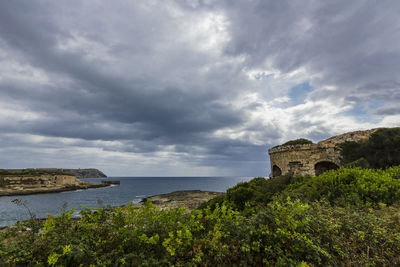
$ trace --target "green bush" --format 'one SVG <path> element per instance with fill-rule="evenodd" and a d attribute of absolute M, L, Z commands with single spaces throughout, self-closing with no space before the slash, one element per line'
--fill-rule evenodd
<path fill-rule="evenodd" d="M 8 182 L 2 177 L 0 177 L 0 187 L 8 185 Z"/>
<path fill-rule="evenodd" d="M 217 205 L 215 209 L 195 210 L 191 214 L 181 209 L 160 210 L 150 205 L 138 209 L 132 205 L 124 208 L 113 208 L 93 212 L 88 209 L 81 212 L 82 217 L 78 220 L 72 218 L 72 210 L 67 211 L 58 217 L 49 216 L 41 229 L 27 229 L 25 225 L 18 225 L 0 233 L 0 266 L 50 265 L 65 266 L 172 266 L 275 266 L 335 266 L 339 265 L 354 266 L 395 266 L 400 264 L 400 219 L 398 206 L 367 210 L 352 210 L 333 206 L 324 202 L 313 202 L 309 204 L 288 198 L 283 201 L 276 200 L 259 209 L 250 216 L 246 217 L 224 205 Z"/>
<path fill-rule="evenodd" d="M 314 143 L 310 140 L 304 138 L 300 138 L 300 139 L 291 140 L 283 144 L 282 146 L 291 145 L 309 144 L 313 144 Z"/>
<path fill-rule="evenodd" d="M 333 205 L 346 206 L 377 206 L 381 203 L 390 205 L 400 200 L 400 167 L 393 167 L 386 170 L 379 170 L 356 168 L 344 168 L 328 171 L 317 177 L 308 177 L 300 183 L 295 183 L 289 186 L 283 195 L 294 197 L 309 201 L 316 201 L 325 199 Z"/>
<path fill-rule="evenodd" d="M 354 206 L 361 207 L 366 206 L 377 207 L 382 203 L 386 205 L 390 205 L 400 200 L 400 166 L 398 167 L 392 167 L 385 170 L 380 170 L 356 168 L 344 168 L 328 171 L 316 177 L 306 176 L 292 176 L 289 174 L 272 179 L 256 178 L 248 182 L 240 183 L 233 187 L 227 190 L 227 193 L 202 204 L 201 209 L 208 208 L 213 209 L 217 204 L 222 205 L 223 203 L 236 210 L 248 212 L 253 208 L 259 208 L 260 205 L 265 205 L 277 198 L 283 199 L 289 197 L 309 202 L 326 200 L 332 205 L 343 206 Z"/>
<path fill-rule="evenodd" d="M 200 207 L 201 210 L 208 207 L 212 209 L 215 208 L 216 204 L 222 205 L 224 203 L 237 210 L 241 211 L 248 207 L 252 206 L 256 206 L 260 204 L 265 204 L 272 201 L 273 197 L 284 190 L 287 186 L 296 179 L 290 174 L 286 174 L 277 178 L 271 179 L 266 179 L 262 177 L 255 178 L 248 182 L 239 183 L 233 187 L 228 189 L 226 194 L 214 198 L 207 202 L 203 203 Z"/>
<path fill-rule="evenodd" d="M 350 168 L 358 167 L 365 168 L 370 168 L 370 165 L 368 161 L 363 157 L 360 158 L 344 165 L 347 167 Z"/>
<path fill-rule="evenodd" d="M 345 142 L 341 144 L 341 152 L 342 160 L 345 165 L 355 165 L 356 162 L 363 158 L 368 162 L 367 167 L 376 168 L 386 168 L 392 166 L 400 165 L 400 128 L 385 128 L 375 131 L 367 141 L 357 143 L 355 142 Z M 364 167 L 365 165 L 365 161 L 362 165 L 358 165 Z"/>

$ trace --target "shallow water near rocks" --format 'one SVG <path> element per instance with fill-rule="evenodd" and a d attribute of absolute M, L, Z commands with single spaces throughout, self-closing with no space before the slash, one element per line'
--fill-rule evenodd
<path fill-rule="evenodd" d="M 84 206 L 95 208 L 108 205 L 115 206 L 128 204 L 131 201 L 136 204 L 143 198 L 154 195 L 168 193 L 180 190 L 198 190 L 222 192 L 240 182 L 249 181 L 253 177 L 114 177 L 110 178 L 95 178 L 81 179 L 86 181 L 95 182 L 103 180 L 120 180 L 121 184 L 102 188 L 47 194 L 43 194 L 20 196 L 6 196 L 0 197 L 0 226 L 9 226 L 20 220 L 24 220 L 29 218 L 29 213 L 25 207 L 14 204 L 12 200 L 17 198 L 25 201 L 26 205 L 35 216 L 39 218 L 45 218 L 48 213 L 55 214 L 60 214 L 60 210 L 65 204 L 67 208 L 78 208 Z"/>

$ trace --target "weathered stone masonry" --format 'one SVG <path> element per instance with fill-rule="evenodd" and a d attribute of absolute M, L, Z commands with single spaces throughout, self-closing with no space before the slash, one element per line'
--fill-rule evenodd
<path fill-rule="evenodd" d="M 338 168 L 340 165 L 340 151 L 334 147 L 330 147 L 317 144 L 305 144 L 301 145 L 279 146 L 269 150 L 271 163 L 272 177 L 278 176 L 282 174 L 291 173 L 298 175 L 311 175 L 313 176 L 318 175 L 324 171 L 324 170 Z"/>
<path fill-rule="evenodd" d="M 348 141 L 355 141 L 357 142 L 367 140 L 373 132 L 379 129 L 371 129 L 373 130 L 351 132 L 336 136 L 320 142 L 316 144 L 307 144 L 279 146 L 269 149 L 271 168 L 271 172 L 270 177 L 276 177 L 282 174 L 291 173 L 295 175 L 308 175 L 315 176 L 320 174 L 327 170 L 339 168 L 341 165 L 341 160 L 339 144 Z"/>

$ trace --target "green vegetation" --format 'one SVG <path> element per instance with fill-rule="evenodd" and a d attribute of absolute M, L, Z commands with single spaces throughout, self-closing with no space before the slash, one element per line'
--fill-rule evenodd
<path fill-rule="evenodd" d="M 257 207 L 261 203 L 266 203 L 271 202 L 275 195 L 281 192 L 290 184 L 294 181 L 294 177 L 290 174 L 286 174 L 275 179 L 271 179 L 267 180 L 261 177 L 252 179 L 250 182 L 239 183 L 235 186 L 227 190 L 227 193 L 214 198 L 200 206 L 200 209 L 204 209 L 208 207 L 214 209 L 217 205 L 222 206 L 225 202 L 225 205 L 229 205 L 232 209 L 242 211 L 246 208 L 249 209 L 249 207 Z"/>
<path fill-rule="evenodd" d="M 378 130 L 374 133 L 371 136 L 367 141 L 358 143 L 354 142 L 346 142 L 341 144 L 343 163 L 349 166 L 355 166 L 377 168 L 387 168 L 387 167 L 400 165 L 400 128 L 384 128 Z"/>
<path fill-rule="evenodd" d="M 291 184 L 283 194 L 289 196 L 297 198 L 307 202 L 322 201 L 320 200 L 328 201 L 331 205 L 351 208 L 356 207 L 360 208 L 365 207 L 372 207 L 377 208 L 381 205 L 392 205 L 400 200 L 400 190 L 399 167 L 392 167 L 385 171 L 381 170 L 367 169 L 357 168 L 332 170 L 324 173 L 316 177 L 302 177 L 300 182 Z"/>
<path fill-rule="evenodd" d="M 299 138 L 301 139 L 291 140 L 283 144 L 282 146 L 291 145 L 313 144 L 314 143 L 310 140 L 303 138 Z"/>
<path fill-rule="evenodd" d="M 67 174 L 58 169 L 0 169 L 0 177 L 9 176 L 31 176 L 50 175 L 65 175 Z"/>
<path fill-rule="evenodd" d="M 0 177 L 0 187 L 5 186 L 9 184 L 10 183 L 3 178 L 5 177 Z"/>
<path fill-rule="evenodd" d="M 371 170 L 358 168 L 331 170 L 317 177 L 285 176 L 268 180 L 256 178 L 249 182 L 239 184 L 229 189 L 227 193 L 211 200 L 192 212 L 182 209 L 161 210 L 148 203 L 141 209 L 132 205 L 93 211 L 87 208 L 80 212 L 81 219 L 72 218 L 73 210 L 64 211 L 60 217 L 49 216 L 45 222 L 32 219 L 0 232 L 0 265 L 23 266 L 29 265 L 88 266 L 92 264 L 96 266 L 198 266 L 246 266 L 400 266 L 400 167 L 393 167 L 385 170 Z"/>

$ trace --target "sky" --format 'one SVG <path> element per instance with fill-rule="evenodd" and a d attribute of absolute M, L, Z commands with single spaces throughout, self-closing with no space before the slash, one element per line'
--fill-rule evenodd
<path fill-rule="evenodd" d="M 0 8 L 0 168 L 34 168 L 47 167 L 70 168 L 97 168 L 112 176 L 269 176 L 270 169 L 267 149 L 292 139 L 306 138 L 316 141 L 349 131 L 400 125 L 400 0 L 378 1 L 347 0 L 329 1 L 305 0 L 282 1 L 268 0 L 184 0 L 90 1 L 73 0 L 47 1 L 17 0 L 2 2 Z"/>

